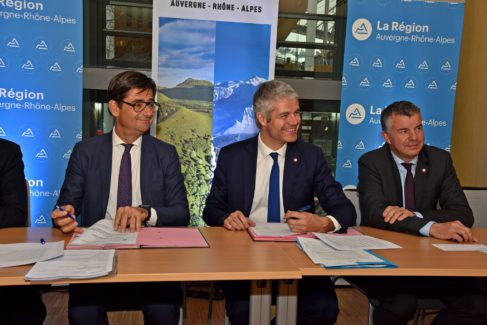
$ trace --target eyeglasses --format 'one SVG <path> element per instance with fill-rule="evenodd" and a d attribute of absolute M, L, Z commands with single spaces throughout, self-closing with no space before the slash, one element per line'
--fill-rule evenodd
<path fill-rule="evenodd" d="M 132 103 L 127 102 L 123 100 L 119 100 L 119 101 L 132 107 L 135 112 L 137 112 L 137 113 L 142 111 L 147 107 L 155 112 L 157 112 L 160 108 L 160 104 L 156 102 L 152 101 L 145 102 L 143 101 L 139 101 Z"/>

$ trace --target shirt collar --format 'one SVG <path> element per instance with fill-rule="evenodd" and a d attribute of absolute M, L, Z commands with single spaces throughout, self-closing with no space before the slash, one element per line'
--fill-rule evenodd
<path fill-rule="evenodd" d="M 282 147 L 277 150 L 273 150 L 264 144 L 264 142 L 262 141 L 260 133 L 259 132 L 258 139 L 258 148 L 259 154 L 263 157 L 265 157 L 269 155 L 273 152 L 277 152 L 279 155 L 280 156 L 285 157 L 286 152 L 287 148 L 287 143 L 285 143 Z"/>
<path fill-rule="evenodd" d="M 121 145 L 126 143 L 116 134 L 115 129 L 116 128 L 113 128 L 112 133 L 112 143 L 114 147 L 118 145 Z M 142 140 L 142 136 L 139 136 L 132 144 L 137 147 L 140 147 L 141 145 Z"/>
<path fill-rule="evenodd" d="M 405 162 L 405 161 L 400 158 L 391 150 L 390 151 L 397 166 L 402 166 L 401 164 Z M 409 163 L 413 164 L 413 166 L 417 166 L 418 156 L 417 156 L 413 158 Z"/>

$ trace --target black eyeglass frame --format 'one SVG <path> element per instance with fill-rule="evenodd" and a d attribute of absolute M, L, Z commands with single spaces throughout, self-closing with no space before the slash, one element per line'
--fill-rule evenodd
<path fill-rule="evenodd" d="M 148 107 L 155 112 L 157 112 L 161 107 L 161 106 L 158 102 L 152 101 L 137 101 L 133 103 L 130 103 L 123 100 L 121 100 L 117 101 L 128 105 L 132 107 L 135 112 L 137 113 L 141 112 Z M 139 106 L 142 105 L 144 106 L 141 108 L 136 108 L 136 106 Z M 152 107 L 150 106 L 151 104 L 152 106 Z"/>

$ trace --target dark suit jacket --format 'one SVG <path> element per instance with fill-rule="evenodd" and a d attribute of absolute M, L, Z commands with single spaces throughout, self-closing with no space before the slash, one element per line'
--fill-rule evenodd
<path fill-rule="evenodd" d="M 75 208 L 76 214 L 82 217 L 79 221 L 81 226 L 87 227 L 104 218 L 108 203 L 111 177 L 112 155 L 112 132 L 80 142 L 76 144 L 71 155 L 66 172 L 65 178 L 58 201 L 58 205 L 72 204 Z M 142 139 L 140 170 L 140 184 L 142 204 L 149 205 L 155 209 L 158 215 L 157 226 L 186 226 L 189 221 L 189 213 L 185 187 L 178 156 L 174 147 L 149 135 L 144 135 Z"/>
<path fill-rule="evenodd" d="M 335 181 L 320 149 L 316 147 L 299 140 L 297 142 L 288 144 L 286 152 L 283 182 L 283 202 L 284 210 L 297 210 L 308 205 L 314 206 L 314 195 L 317 196 L 322 207 L 326 212 L 336 218 L 344 229 L 355 224 L 356 216 L 354 207 L 344 194 L 341 185 Z M 240 210 L 248 217 L 251 210 L 255 186 L 258 138 L 254 137 L 243 141 L 229 145 L 220 151 L 212 185 L 210 193 L 207 198 L 203 216 L 206 223 L 211 226 L 222 226 L 226 215 L 236 210 Z"/>
<path fill-rule="evenodd" d="M 359 160 L 359 182 L 358 186 L 360 205 L 363 225 L 401 232 L 419 234 L 419 230 L 429 221 L 444 222 L 458 220 L 470 228 L 474 223 L 473 215 L 459 182 L 449 153 L 438 148 L 426 145 L 419 154 L 414 180 L 415 184 L 416 211 L 420 212 L 424 219 L 408 217 L 402 221 L 397 221 L 392 225 L 385 222 L 382 215 L 385 208 L 390 205 L 397 206 L 403 206 L 401 181 L 399 172 L 387 143 L 381 148 L 364 154 Z"/>
<path fill-rule="evenodd" d="M 24 165 L 22 159 L 22 155 L 20 147 L 16 144 L 10 141 L 0 139 L 0 228 L 9 227 L 20 227 L 26 225 L 27 217 L 27 193 L 26 182 L 24 172 Z"/>

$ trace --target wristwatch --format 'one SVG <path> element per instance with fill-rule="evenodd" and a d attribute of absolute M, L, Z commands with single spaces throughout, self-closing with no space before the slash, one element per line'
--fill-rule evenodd
<path fill-rule="evenodd" d="M 148 214 L 148 216 L 146 220 L 147 222 L 150 219 L 151 215 L 151 206 L 149 205 L 139 205 L 139 207 L 144 209 L 147 210 Z"/>

